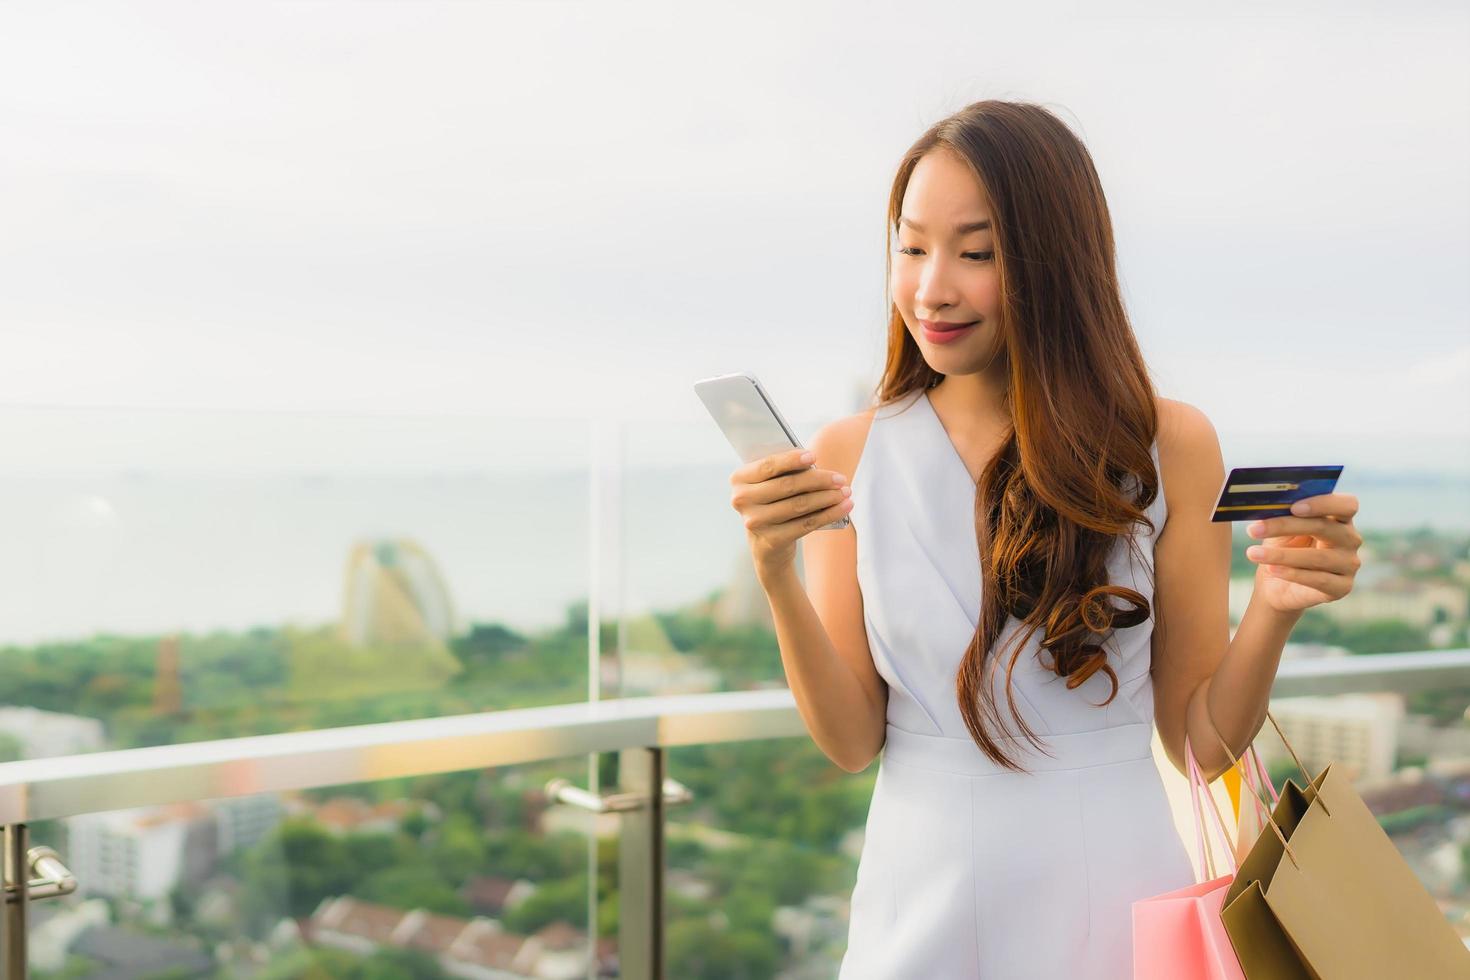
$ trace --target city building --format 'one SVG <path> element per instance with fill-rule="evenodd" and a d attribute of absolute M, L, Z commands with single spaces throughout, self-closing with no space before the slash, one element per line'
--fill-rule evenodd
<path fill-rule="evenodd" d="M 166 899 L 172 889 L 181 883 L 196 883 L 203 880 L 214 866 L 218 855 L 217 826 L 211 811 L 202 803 L 192 802 L 160 807 L 90 813 L 66 818 L 68 865 L 79 881 L 79 893 L 147 901 Z"/>
<path fill-rule="evenodd" d="M 1364 623 L 1393 619 L 1401 620 L 1421 629 L 1429 629 L 1444 624 L 1463 624 L 1470 615 L 1470 593 L 1462 586 L 1442 581 L 1428 581 L 1392 576 L 1360 589 L 1356 584 L 1353 591 L 1339 600 L 1321 606 L 1322 610 L 1334 620 L 1346 623 Z"/>
<path fill-rule="evenodd" d="M 565 922 L 552 923 L 528 937 L 507 932 L 497 920 L 481 917 L 465 919 L 417 910 L 409 911 L 360 901 L 348 896 L 325 898 L 313 914 L 305 930 L 310 943 L 365 955 L 388 946 L 415 950 L 433 956 L 446 973 L 469 980 L 580 980 L 589 974 L 588 936 Z M 602 976 L 615 960 L 615 942 L 609 938 L 597 942 L 598 970 Z"/>
<path fill-rule="evenodd" d="M 259 795 L 81 815 L 66 818 L 68 862 L 83 893 L 145 901 L 165 899 L 178 884 L 198 884 L 208 877 L 224 854 L 255 844 L 269 834 L 280 822 L 285 812 L 276 796 Z"/>
<path fill-rule="evenodd" d="M 1272 701 L 1272 713 L 1313 778 L 1330 763 L 1353 779 L 1381 779 L 1393 772 L 1398 748 L 1398 730 L 1405 713 L 1403 695 L 1386 693 L 1311 697 L 1279 698 Z M 1258 751 L 1269 764 L 1277 760 L 1291 761 L 1291 756 L 1273 727 L 1268 723 L 1262 729 L 1255 742 Z"/>
<path fill-rule="evenodd" d="M 403 820 L 413 813 L 420 813 L 431 823 L 436 823 L 443 817 L 440 808 L 431 801 L 406 799 L 387 800 L 373 803 L 356 797 L 338 796 L 319 803 L 294 796 L 287 801 L 286 808 L 291 815 L 308 815 L 325 830 L 337 835 L 352 833 L 392 833 L 398 830 Z"/>
<path fill-rule="evenodd" d="M 20 706 L 2 706 L 0 710 L 0 732 L 15 740 L 20 758 L 27 759 L 57 757 L 99 751 L 107 747 L 103 723 L 96 719 Z"/>
<path fill-rule="evenodd" d="M 476 914 L 497 918 L 512 909 L 536 892 L 536 885 L 528 879 L 512 879 L 500 876 L 473 875 L 469 878 L 460 890 L 459 894 Z"/>
<path fill-rule="evenodd" d="M 217 827 L 218 854 L 223 855 L 251 846 L 268 836 L 281 822 L 285 814 L 284 806 L 277 794 L 258 794 L 249 796 L 217 799 L 207 804 L 214 815 Z"/>
<path fill-rule="evenodd" d="M 211 975 L 216 965 L 212 957 L 195 942 L 152 935 L 124 927 L 99 927 L 88 930 L 79 937 L 70 952 L 96 964 L 97 970 L 83 975 L 100 978 L 194 977 Z"/>
<path fill-rule="evenodd" d="M 432 646 L 446 642 L 457 633 L 456 620 L 447 585 L 432 557 L 414 541 L 402 539 L 357 543 L 350 555 L 346 570 L 341 628 L 343 638 L 353 646 Z"/>
<path fill-rule="evenodd" d="M 36 971 L 61 972 L 71 949 L 82 934 L 93 928 L 107 926 L 111 921 L 108 905 L 103 899 L 93 898 L 74 903 L 63 904 L 55 902 L 37 904 L 30 912 L 30 931 L 28 937 L 28 963 Z"/>

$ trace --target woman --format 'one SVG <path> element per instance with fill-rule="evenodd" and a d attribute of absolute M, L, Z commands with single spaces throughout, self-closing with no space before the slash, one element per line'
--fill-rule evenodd
<path fill-rule="evenodd" d="M 1231 526 L 1209 520 L 1225 472 L 1215 430 L 1196 407 L 1156 396 L 1119 295 L 1109 214 L 1090 155 L 1064 123 L 1038 105 L 985 100 L 935 124 L 902 158 L 889 200 L 891 308 L 886 362 L 875 408 L 824 427 L 810 447 L 742 466 L 731 478 L 760 581 L 770 599 L 787 681 L 812 738 L 839 767 L 858 773 L 882 752 L 854 894 L 842 978 L 1118 979 L 1131 975 L 1131 903 L 1193 881 L 1151 752 L 1152 727 L 1181 773 L 1186 737 L 1211 780 L 1230 767 L 1221 739 L 1238 755 L 1261 728 L 1284 642 L 1305 608 L 1347 595 L 1359 564 L 1355 497 L 1337 493 L 1310 498 L 1298 512 L 1252 524 L 1255 592 L 1232 640 L 1227 616 Z M 806 539 L 804 588 L 794 568 L 796 541 L 850 511 L 851 526 Z"/>

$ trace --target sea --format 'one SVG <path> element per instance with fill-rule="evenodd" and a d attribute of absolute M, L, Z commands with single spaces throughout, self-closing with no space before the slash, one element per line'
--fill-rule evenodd
<path fill-rule="evenodd" d="M 110 634 L 202 633 L 336 621 L 342 614 L 348 557 L 361 542 L 410 541 L 430 555 L 446 585 L 458 627 L 491 622 L 529 631 L 563 625 L 573 604 L 592 601 L 604 619 L 678 608 L 728 586 L 753 587 L 744 527 L 729 502 L 731 472 L 740 463 L 706 419 L 636 425 L 594 421 L 180 413 L 16 412 L 0 413 L 0 440 L 10 446 L 0 470 L 0 644 L 30 644 Z M 1372 466 L 1370 460 L 1346 467 L 1339 489 L 1359 496 L 1361 529 L 1470 534 L 1470 470 Z M 1227 466 L 1352 459 L 1345 441 L 1339 453 L 1227 454 Z"/>

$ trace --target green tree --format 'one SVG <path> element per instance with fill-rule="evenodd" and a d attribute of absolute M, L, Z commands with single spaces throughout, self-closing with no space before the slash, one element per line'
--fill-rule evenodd
<path fill-rule="evenodd" d="M 453 916 L 468 916 L 470 910 L 467 904 L 435 869 L 418 864 L 390 868 L 377 872 L 357 886 L 353 894 L 362 900 L 408 910 L 420 908 L 434 913 Z"/>
<path fill-rule="evenodd" d="M 1307 609 L 1292 630 L 1291 642 L 1318 643 L 1339 646 L 1358 654 L 1370 654 L 1421 651 L 1430 648 L 1427 632 L 1401 619 L 1376 620 L 1360 623 L 1339 621 L 1320 609 Z"/>
<path fill-rule="evenodd" d="M 318 947 L 294 950 L 269 964 L 263 971 L 255 975 L 256 980 L 447 980 L 447 976 L 431 956 L 418 951 L 393 948 L 382 949 L 365 958 L 340 950 Z"/>
<path fill-rule="evenodd" d="M 465 813 L 452 813 L 436 831 L 431 842 L 426 849 L 426 860 L 441 878 L 457 887 L 464 884 L 470 875 L 486 867 L 486 846 L 484 833 Z"/>
<path fill-rule="evenodd" d="M 782 955 L 779 942 L 769 930 L 762 932 L 717 929 L 704 918 L 672 922 L 667 928 L 666 951 L 670 976 L 696 978 L 703 980 L 762 980 L 774 976 Z"/>
<path fill-rule="evenodd" d="M 260 842 L 245 859 L 242 908 L 258 934 L 283 916 L 299 918 L 309 916 L 324 898 L 349 891 L 355 877 L 354 869 L 346 862 L 346 850 L 341 841 L 309 819 L 292 819 L 281 824 L 275 832 Z"/>
<path fill-rule="evenodd" d="M 360 880 L 380 871 L 413 863 L 417 856 L 417 851 L 410 839 L 401 834 L 375 832 L 350 834 L 340 839 L 346 865 L 353 870 L 355 877 Z"/>
<path fill-rule="evenodd" d="M 362 959 L 350 953 L 333 949 L 318 947 L 319 948 L 296 949 L 273 961 L 257 974 L 255 980 L 353 980 L 359 976 L 358 971 L 362 964 Z"/>
<path fill-rule="evenodd" d="M 417 841 L 422 841 L 425 834 L 431 824 L 427 813 L 424 807 L 420 806 L 413 809 L 404 816 L 399 825 L 402 832 Z"/>
<path fill-rule="evenodd" d="M 535 892 L 515 907 L 506 911 L 503 918 L 505 926 L 510 931 L 528 935 L 556 921 L 565 921 L 581 928 L 586 922 L 588 877 L 585 873 L 539 883 Z"/>
<path fill-rule="evenodd" d="M 0 762 L 16 761 L 24 758 L 24 743 L 19 737 L 7 732 L 0 732 Z"/>
<path fill-rule="evenodd" d="M 831 851 L 850 828 L 861 824 L 866 814 L 877 769 L 854 777 L 835 766 L 809 738 L 789 738 L 746 743 L 687 747 L 671 751 L 670 768 L 719 827 L 724 829 L 803 844 Z M 678 810 L 674 819 L 692 819 Z"/>
<path fill-rule="evenodd" d="M 1465 706 L 1470 705 L 1470 685 L 1451 685 L 1412 693 L 1407 697 L 1406 708 L 1410 713 L 1426 715 L 1432 718 L 1436 724 L 1443 726 L 1462 726 L 1470 724 L 1470 717 Z"/>
<path fill-rule="evenodd" d="M 452 641 L 451 648 L 467 669 L 481 669 L 494 666 L 507 653 L 526 650 L 529 642 L 525 636 L 498 623 L 490 624 L 473 624 L 467 634 Z"/>
<path fill-rule="evenodd" d="M 352 980 L 446 980 L 447 976 L 432 957 L 422 952 L 404 949 L 381 949 L 364 962 L 353 975 Z"/>
<path fill-rule="evenodd" d="M 502 876 L 513 878 L 526 878 L 537 882 L 559 878 L 585 868 L 587 856 L 585 839 L 579 834 L 563 833 L 541 836 L 519 828 L 504 830 L 485 841 L 486 863 Z"/>

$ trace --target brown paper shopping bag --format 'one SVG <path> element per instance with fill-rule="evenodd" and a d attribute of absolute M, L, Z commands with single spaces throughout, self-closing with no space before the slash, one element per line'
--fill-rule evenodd
<path fill-rule="evenodd" d="M 1288 780 L 1272 813 L 1253 795 L 1268 823 L 1242 863 L 1224 899 L 1221 917 L 1247 980 L 1379 980 L 1399 977 L 1420 980 L 1464 980 L 1470 976 L 1470 953 L 1345 776 L 1329 765 L 1312 780 L 1274 718 L 1267 714 L 1307 781 L 1303 788 Z M 1221 738 L 1226 754 L 1236 759 Z"/>

